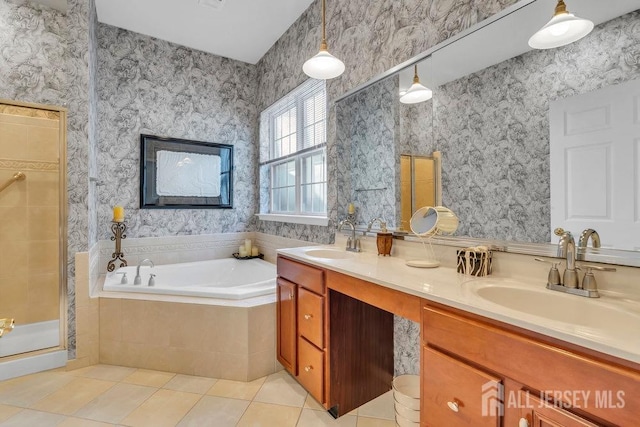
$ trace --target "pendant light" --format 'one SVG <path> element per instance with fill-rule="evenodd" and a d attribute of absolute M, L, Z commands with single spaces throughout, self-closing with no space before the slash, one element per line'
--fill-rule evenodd
<path fill-rule="evenodd" d="M 400 102 L 407 104 L 413 104 L 426 101 L 432 98 L 432 91 L 420 83 L 418 75 L 418 67 L 416 63 L 414 70 L 414 77 L 412 86 L 400 97 Z"/>
<path fill-rule="evenodd" d="M 552 19 L 529 39 L 528 43 L 530 47 L 537 49 L 548 49 L 563 46 L 579 40 L 591 32 L 594 26 L 592 21 L 585 19 L 579 18 L 568 12 L 565 4 L 563 0 L 559 0 L 555 9 L 555 13 Z"/>
<path fill-rule="evenodd" d="M 345 66 L 343 62 L 329 53 L 327 49 L 325 22 L 326 9 L 325 0 L 321 0 L 322 6 L 322 39 L 319 53 L 305 62 L 303 66 L 303 72 L 312 78 L 325 80 L 337 77 L 343 73 L 345 69 Z"/>

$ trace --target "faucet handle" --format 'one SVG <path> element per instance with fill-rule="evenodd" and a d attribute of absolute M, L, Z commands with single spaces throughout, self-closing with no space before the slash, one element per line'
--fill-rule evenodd
<path fill-rule="evenodd" d="M 127 272 L 119 272 L 115 274 L 123 275 L 122 276 L 120 284 L 128 284 Z"/>
<path fill-rule="evenodd" d="M 155 286 L 155 274 L 150 274 L 150 277 L 148 282 L 148 286 L 151 287 Z"/>
<path fill-rule="evenodd" d="M 561 285 L 560 275 L 557 266 L 561 263 L 558 261 L 548 261 L 541 258 L 534 258 L 535 261 L 551 264 L 551 267 L 548 274 L 548 285 Z"/>
<path fill-rule="evenodd" d="M 554 229 L 554 234 L 557 236 L 561 236 L 566 232 L 563 228 L 559 227 Z"/>
<path fill-rule="evenodd" d="M 581 288 L 586 290 L 593 291 L 597 291 L 597 282 L 595 277 L 592 271 L 594 270 L 603 271 L 616 271 L 616 267 L 604 267 L 592 265 L 582 265 L 578 268 L 583 269 L 581 268 L 587 269 L 582 281 Z"/>

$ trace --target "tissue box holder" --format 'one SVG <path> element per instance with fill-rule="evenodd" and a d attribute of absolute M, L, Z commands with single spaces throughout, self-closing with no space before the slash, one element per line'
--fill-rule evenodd
<path fill-rule="evenodd" d="M 491 251 L 475 251 L 467 249 L 457 250 L 457 272 L 460 273 L 475 276 L 483 276 L 491 274 L 492 259 L 492 255 Z"/>

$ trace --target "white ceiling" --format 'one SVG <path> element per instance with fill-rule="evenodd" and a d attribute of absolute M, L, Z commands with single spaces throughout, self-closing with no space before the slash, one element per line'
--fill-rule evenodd
<path fill-rule="evenodd" d="M 313 0 L 95 0 L 99 22 L 125 29 L 239 61 L 255 64 L 310 5 Z"/>
<path fill-rule="evenodd" d="M 557 0 L 537 0 L 490 25 L 472 33 L 436 52 L 430 57 L 418 64 L 420 80 L 426 87 L 434 88 L 531 50 L 527 42 L 530 37 L 552 18 Z M 566 1 L 568 10 L 577 16 L 591 20 L 597 25 L 640 8 L 640 0 L 618 0 L 612 1 L 594 0 Z M 411 85 L 413 77 L 413 66 L 400 72 L 400 91 L 406 90 Z"/>

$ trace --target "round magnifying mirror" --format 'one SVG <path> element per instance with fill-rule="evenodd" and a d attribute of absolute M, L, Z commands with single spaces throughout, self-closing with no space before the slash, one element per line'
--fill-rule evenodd
<path fill-rule="evenodd" d="M 414 213 L 410 220 L 410 227 L 413 233 L 422 236 L 427 236 L 435 233 L 438 220 L 438 213 L 435 208 L 427 206 L 419 209 Z"/>

